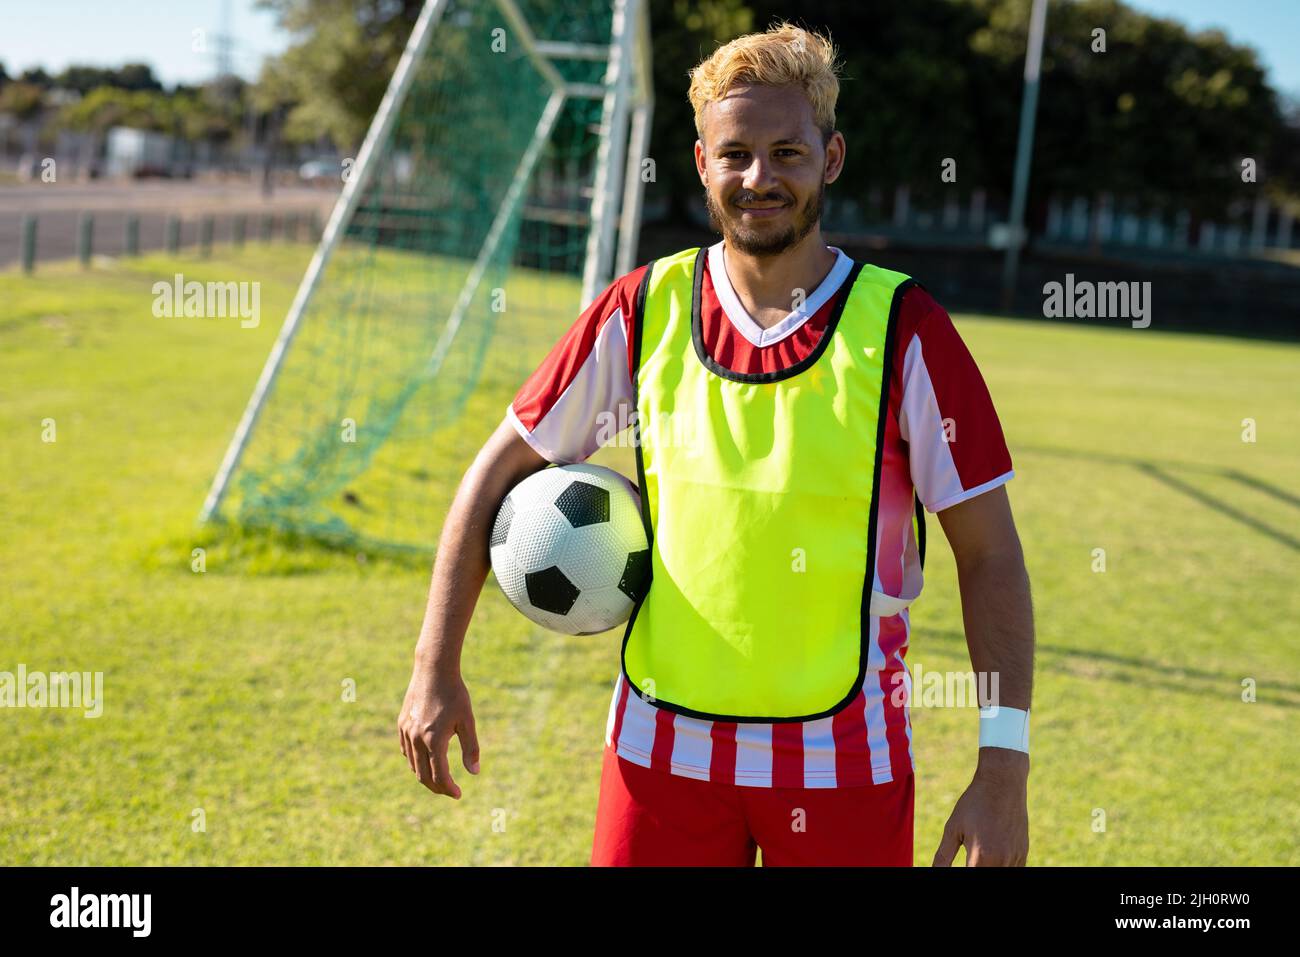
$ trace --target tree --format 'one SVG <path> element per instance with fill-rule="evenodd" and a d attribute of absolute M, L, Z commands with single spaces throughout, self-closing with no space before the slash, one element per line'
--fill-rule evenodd
<path fill-rule="evenodd" d="M 1252 49 L 1234 45 L 1219 31 L 1192 33 L 1175 21 L 1151 17 L 1114 0 L 1083 0 L 1049 6 L 1030 198 L 1040 203 L 1050 193 L 1094 196 L 1102 192 L 1140 198 L 1147 210 L 1183 204 L 1200 216 L 1221 215 L 1233 200 L 1246 195 L 1240 176 L 1242 157 L 1273 157 L 1285 127 L 1277 100 Z M 973 48 L 1008 71 L 1023 63 L 1030 0 L 970 0 L 988 21 L 972 38 Z M 1105 30 L 1105 53 L 1094 49 L 1094 31 Z"/>
<path fill-rule="evenodd" d="M 12 114 L 21 121 L 29 121 L 39 114 L 43 106 L 43 90 L 39 86 L 21 80 L 8 82 L 0 91 L 0 113 Z"/>
<path fill-rule="evenodd" d="M 700 193 L 690 154 L 696 133 L 687 94 L 689 69 L 723 42 L 783 18 L 830 34 L 838 45 L 844 69 L 837 118 L 849 146 L 848 174 L 835 186 L 835 197 L 864 200 L 873 187 L 909 186 L 918 205 L 936 206 L 955 189 L 939 179 L 943 160 L 956 159 L 959 193 L 982 188 L 994 196 L 1008 194 L 1017 133 L 1030 0 L 910 0 L 905 4 L 846 3 L 836 0 L 711 0 L 650 0 L 656 100 L 651 145 L 657 172 L 647 198 L 665 197 L 672 217 L 683 222 Z M 1149 16 L 1114 0 L 1076 0 L 1049 4 L 1030 201 L 1040 220 L 1049 196 L 1108 193 L 1139 198 L 1148 210 L 1187 204 L 1200 216 L 1220 215 L 1234 201 L 1255 193 L 1240 180 L 1240 160 L 1251 156 L 1268 175 L 1270 189 L 1295 191 L 1300 183 L 1300 117 L 1285 113 L 1254 52 L 1215 32 L 1192 33 L 1177 22 Z M 328 135 L 342 150 L 356 147 L 364 136 L 420 8 L 422 0 L 261 0 L 299 40 L 265 67 L 253 100 L 267 117 L 285 116 L 284 138 L 303 143 Z M 1106 52 L 1094 52 L 1094 30 L 1106 30 Z M 532 0 L 544 11 L 549 0 Z"/>
<path fill-rule="evenodd" d="M 1008 79 L 1007 70 L 971 48 L 970 38 L 986 21 L 977 8 L 950 0 L 910 0 L 905 4 L 849 4 L 817 0 L 806 0 L 793 9 L 779 0 L 752 0 L 756 29 L 786 17 L 806 28 L 829 34 L 839 50 L 842 67 L 836 126 L 845 134 L 847 153 L 846 176 L 833 188 L 838 196 L 864 200 L 871 187 L 910 186 L 917 201 L 937 204 L 953 187 L 940 181 L 941 164 L 947 157 L 956 160 L 959 190 L 988 185 L 1002 165 L 998 152 L 999 144 L 1014 143 L 1019 84 L 1013 93 L 994 94 Z"/>
<path fill-rule="evenodd" d="M 102 134 L 114 126 L 125 126 L 160 132 L 172 132 L 176 119 L 176 107 L 172 98 L 160 93 L 147 91 L 131 92 L 108 86 L 102 86 L 92 90 L 79 101 L 67 105 L 59 112 L 58 123 L 67 129 Z"/>
<path fill-rule="evenodd" d="M 132 90 L 149 90 L 162 91 L 163 87 L 161 83 L 155 76 L 151 66 L 141 63 L 128 63 L 117 69 L 113 84 L 123 89 Z"/>
<path fill-rule="evenodd" d="M 26 69 L 18 78 L 22 82 L 37 86 L 44 90 L 48 89 L 53 85 L 53 81 L 50 75 L 41 67 Z"/>
<path fill-rule="evenodd" d="M 162 84 L 158 81 L 149 65 L 134 62 L 118 68 L 83 65 L 70 65 L 53 79 L 52 84 L 60 88 L 72 90 L 84 95 L 101 86 L 107 86 L 130 91 L 148 90 L 162 91 Z"/>
<path fill-rule="evenodd" d="M 259 0 L 259 6 L 276 11 L 281 26 L 298 37 L 298 43 L 264 65 L 256 96 L 257 105 L 266 113 L 291 103 L 285 123 L 284 138 L 297 142 L 312 142 L 326 134 L 343 150 L 358 148 L 377 108 L 424 2 L 416 0 Z"/>

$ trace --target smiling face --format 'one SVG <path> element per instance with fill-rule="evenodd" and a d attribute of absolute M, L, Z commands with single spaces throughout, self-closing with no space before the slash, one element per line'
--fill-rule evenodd
<path fill-rule="evenodd" d="M 825 138 L 815 123 L 811 102 L 798 86 L 737 85 L 722 98 L 707 105 L 703 113 L 703 134 L 694 147 L 697 169 L 705 188 L 711 224 L 732 248 L 752 256 L 775 256 L 798 244 L 819 225 L 824 187 L 838 177 L 844 161 L 844 140 L 838 131 Z"/>

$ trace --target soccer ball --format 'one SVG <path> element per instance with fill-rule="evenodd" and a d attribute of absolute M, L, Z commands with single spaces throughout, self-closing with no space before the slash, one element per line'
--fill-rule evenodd
<path fill-rule="evenodd" d="M 493 573 L 509 601 L 529 619 L 553 631 L 575 635 L 598 634 L 628 620 L 635 603 L 643 596 L 650 574 L 650 552 L 640 512 L 640 499 L 636 487 L 620 473 L 600 466 L 577 464 L 546 468 L 525 478 L 505 498 L 496 517 L 489 544 Z"/>

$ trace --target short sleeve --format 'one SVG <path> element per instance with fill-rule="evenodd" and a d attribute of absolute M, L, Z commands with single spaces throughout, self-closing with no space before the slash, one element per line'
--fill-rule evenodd
<path fill-rule="evenodd" d="M 632 389 L 629 342 L 637 287 L 645 266 L 611 283 L 573 323 L 519 390 L 505 413 L 520 435 L 539 455 L 551 462 L 565 464 L 584 461 L 631 422 Z"/>
<path fill-rule="evenodd" d="M 928 512 L 939 512 L 1006 483 L 1015 475 L 1003 431 L 989 391 L 975 361 L 948 314 L 922 289 L 916 288 L 906 293 L 899 317 L 899 355 L 902 390 L 898 418 L 900 437 L 907 443 L 910 472 L 915 491 Z"/>

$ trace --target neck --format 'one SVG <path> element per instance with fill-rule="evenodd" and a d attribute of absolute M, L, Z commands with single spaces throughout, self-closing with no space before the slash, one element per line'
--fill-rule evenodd
<path fill-rule="evenodd" d="M 815 228 L 796 245 L 778 254 L 769 256 L 754 256 L 741 252 L 729 244 L 724 245 L 725 267 L 732 286 L 742 304 L 758 324 L 766 328 L 776 323 L 795 308 L 796 304 L 809 296 L 829 273 L 837 258 L 836 254 L 824 244 L 820 228 Z"/>

